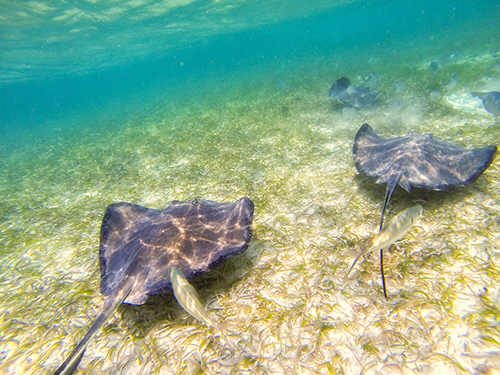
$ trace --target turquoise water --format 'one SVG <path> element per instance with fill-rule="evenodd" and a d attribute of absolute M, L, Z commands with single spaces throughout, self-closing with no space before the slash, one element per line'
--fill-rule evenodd
<path fill-rule="evenodd" d="M 472 91 L 500 91 L 500 71 L 491 68 L 500 62 L 500 6 L 499 2 L 431 1 L 140 1 L 113 1 L 0 3 L 0 218 L 0 374 L 43 374 L 53 372 L 87 330 L 87 325 L 105 301 L 99 292 L 98 252 L 100 224 L 107 205 L 121 200 L 155 208 L 165 208 L 171 200 L 210 199 L 227 202 L 246 196 L 255 201 L 254 236 L 249 250 L 193 283 L 212 316 L 230 326 L 226 343 L 216 329 L 208 328 L 187 315 L 170 295 L 154 297 L 144 306 L 121 306 L 88 348 L 77 373 L 165 374 L 178 373 L 348 373 L 493 373 L 500 371 L 499 291 L 500 192 L 498 155 L 489 169 L 471 186 L 446 192 L 395 190 L 388 218 L 416 203 L 424 205 L 424 219 L 385 256 L 389 301 L 383 299 L 377 254 L 368 257 L 346 278 L 355 251 L 362 249 L 376 232 L 386 187 L 358 175 L 352 159 L 352 140 L 364 121 L 385 137 L 427 132 L 467 148 L 499 143 L 500 123 L 468 94 Z M 341 108 L 327 97 L 331 84 L 344 75 L 358 85 L 374 71 L 380 76 L 375 88 L 384 92 L 376 107 L 364 109 Z M 436 74 L 429 71 L 430 62 L 457 53 Z M 455 73 L 460 78 L 456 87 L 444 87 Z"/>

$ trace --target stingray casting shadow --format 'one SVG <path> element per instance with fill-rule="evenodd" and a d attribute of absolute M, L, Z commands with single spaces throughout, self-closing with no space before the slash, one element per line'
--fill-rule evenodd
<path fill-rule="evenodd" d="M 170 270 L 175 266 L 184 274 L 187 279 L 191 280 L 221 265 L 228 257 L 242 253 L 247 249 L 251 239 L 254 204 L 250 199 L 244 197 L 233 203 L 222 203 L 206 200 L 193 200 L 189 202 L 175 201 L 164 210 L 152 209 L 128 203 L 118 203 L 108 206 L 103 219 L 101 228 L 99 253 L 101 277 L 100 289 L 102 294 L 107 297 L 103 309 L 83 339 L 61 366 L 56 370 L 55 374 L 71 374 L 76 370 L 89 342 L 109 317 L 122 302 L 137 305 L 144 304 L 149 296 L 161 294 L 172 289 Z"/>
<path fill-rule="evenodd" d="M 476 180 L 492 163 L 497 147 L 492 145 L 482 148 L 465 149 L 435 137 L 431 134 L 420 135 L 412 133 L 402 137 L 390 139 L 378 136 L 368 124 L 364 124 L 356 134 L 353 149 L 354 159 L 357 170 L 361 173 L 373 177 L 378 177 L 376 183 L 387 183 L 387 189 L 380 224 L 382 230 L 385 210 L 394 190 L 398 184 L 410 193 L 413 187 L 443 191 L 459 186 L 466 186 Z"/>

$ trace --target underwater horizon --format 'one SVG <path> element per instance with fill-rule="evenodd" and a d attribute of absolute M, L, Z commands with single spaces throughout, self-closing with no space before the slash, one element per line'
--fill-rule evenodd
<path fill-rule="evenodd" d="M 500 143 L 500 120 L 472 93 L 500 91 L 500 2 L 489 0 L 476 3 L 464 1 L 340 0 L 311 1 L 177 0 L 84 1 L 80 2 L 1 2 L 0 7 L 0 291 L 0 374 L 52 374 L 82 338 L 106 299 L 100 292 L 99 235 L 104 212 L 111 203 L 126 202 L 161 210 L 176 200 L 206 199 L 229 203 L 246 196 L 254 202 L 253 234 L 249 249 L 192 282 L 211 317 L 229 327 L 224 335 L 189 316 L 169 293 L 150 297 L 145 305 L 121 305 L 87 348 L 76 374 L 380 374 L 500 374 L 500 178 L 498 153 L 486 171 L 472 184 L 447 191 L 396 188 L 386 214 L 387 221 L 418 203 L 425 213 L 403 239 L 384 252 L 388 300 L 383 295 L 378 251 L 361 258 L 348 276 L 354 254 L 366 248 L 377 232 L 387 186 L 358 173 L 353 158 L 353 140 L 364 123 L 386 138 L 428 133 L 464 148 L 479 148 Z M 372 107 L 345 106 L 328 96 L 332 84 L 342 77 L 380 93 Z"/>

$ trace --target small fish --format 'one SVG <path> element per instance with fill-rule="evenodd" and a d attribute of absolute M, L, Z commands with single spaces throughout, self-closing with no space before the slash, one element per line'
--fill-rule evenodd
<path fill-rule="evenodd" d="M 198 295 L 193 286 L 188 281 L 180 270 L 176 266 L 172 267 L 170 275 L 175 298 L 181 306 L 187 313 L 208 326 L 219 328 L 218 324 L 210 317 L 203 307 Z"/>
<path fill-rule="evenodd" d="M 418 218 L 423 214 L 423 206 L 418 205 L 404 211 L 396 216 L 375 236 L 366 250 L 361 252 L 355 259 L 346 276 L 350 274 L 351 271 L 361 256 L 363 256 L 375 251 L 387 248 L 397 241 L 404 237 L 409 231 Z"/>

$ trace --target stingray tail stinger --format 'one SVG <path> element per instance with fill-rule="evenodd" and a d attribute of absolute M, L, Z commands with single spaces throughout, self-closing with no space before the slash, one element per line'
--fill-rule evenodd
<path fill-rule="evenodd" d="M 106 299 L 103 309 L 85 336 L 75 349 L 71 353 L 69 356 L 54 373 L 54 375 L 69 375 L 75 372 L 84 354 L 86 348 L 90 341 L 101 328 L 118 306 L 125 300 L 133 288 L 137 280 L 137 276 L 129 276 L 124 279 L 121 286 L 117 287 L 113 293 Z"/>

